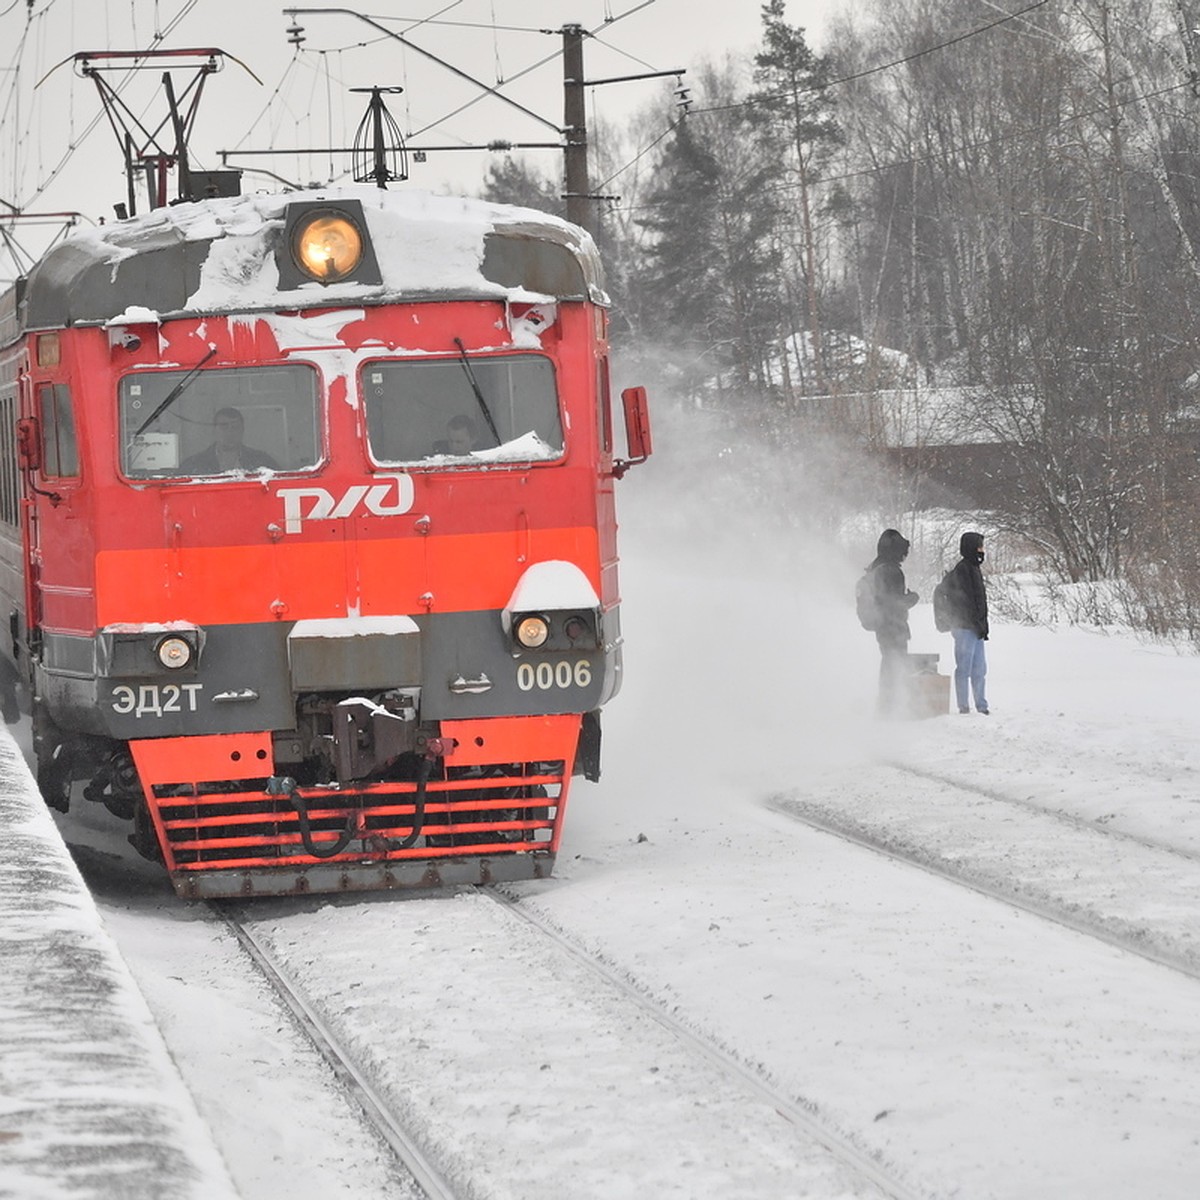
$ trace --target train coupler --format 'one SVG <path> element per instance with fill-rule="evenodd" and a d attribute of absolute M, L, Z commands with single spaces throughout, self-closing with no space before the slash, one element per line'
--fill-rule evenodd
<path fill-rule="evenodd" d="M 334 768 L 339 782 L 352 782 L 376 775 L 404 754 L 417 748 L 419 689 L 396 689 L 384 694 L 377 700 L 353 698 L 338 702 L 333 713 L 333 744 Z"/>

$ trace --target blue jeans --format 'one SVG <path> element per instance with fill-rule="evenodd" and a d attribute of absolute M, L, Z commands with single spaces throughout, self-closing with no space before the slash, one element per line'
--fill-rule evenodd
<path fill-rule="evenodd" d="M 956 628 L 952 631 L 955 653 L 955 669 L 954 678 L 957 704 L 960 712 L 968 711 L 968 681 L 978 711 L 985 714 L 988 710 L 985 687 L 987 668 L 984 641 L 973 630 Z"/>

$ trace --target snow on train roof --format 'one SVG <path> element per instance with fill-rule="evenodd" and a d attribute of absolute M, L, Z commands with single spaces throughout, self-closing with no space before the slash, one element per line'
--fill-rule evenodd
<path fill-rule="evenodd" d="M 577 226 L 535 210 L 413 191 L 387 191 L 371 187 L 347 187 L 277 194 L 255 194 L 166 207 L 127 220 L 74 234 L 49 252 L 31 272 L 25 294 L 23 324 L 27 329 L 108 322 L 134 307 L 162 317 L 423 299 L 480 298 L 520 300 L 585 299 L 606 303 L 599 259 L 591 237 Z M 361 205 L 383 282 L 371 284 L 348 282 L 281 287 L 278 260 L 288 206 L 300 202 L 357 200 Z"/>

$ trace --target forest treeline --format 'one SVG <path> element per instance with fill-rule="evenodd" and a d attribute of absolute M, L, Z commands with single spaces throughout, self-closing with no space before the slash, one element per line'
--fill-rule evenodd
<path fill-rule="evenodd" d="M 685 393 L 775 437 L 803 437 L 815 421 L 862 416 L 864 395 L 954 397 L 958 430 L 1009 448 L 1012 471 L 993 517 L 997 527 L 1018 533 L 1060 579 L 1120 582 L 1149 628 L 1200 633 L 1200 522 L 1196 463 L 1200 418 L 1200 2 L 1187 0 L 865 0 L 830 26 L 819 55 L 785 16 L 784 0 L 762 4 L 755 52 L 688 67 L 691 108 L 685 112 L 670 89 L 627 127 L 593 129 L 592 188 L 621 198 L 596 212 L 597 232 L 627 342 L 648 348 Z M 522 159 L 493 165 L 485 194 L 561 212 L 560 181 Z M 844 429 L 882 450 L 895 423 Z"/>

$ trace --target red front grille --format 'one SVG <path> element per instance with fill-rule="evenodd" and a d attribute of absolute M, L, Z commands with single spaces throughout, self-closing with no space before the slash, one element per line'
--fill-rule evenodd
<path fill-rule="evenodd" d="M 563 761 L 493 769 L 447 768 L 445 778 L 428 780 L 418 834 L 407 847 L 419 809 L 417 782 L 387 782 L 351 788 L 313 786 L 294 789 L 304 804 L 298 806 L 290 796 L 267 793 L 265 780 L 199 786 L 182 796 L 178 787 L 155 786 L 150 810 L 168 871 L 183 872 L 379 862 L 548 851 L 556 852 L 568 781 Z M 337 854 L 328 853 L 349 832 L 349 841 Z M 308 839 L 306 843 L 301 807 L 306 812 Z"/>

